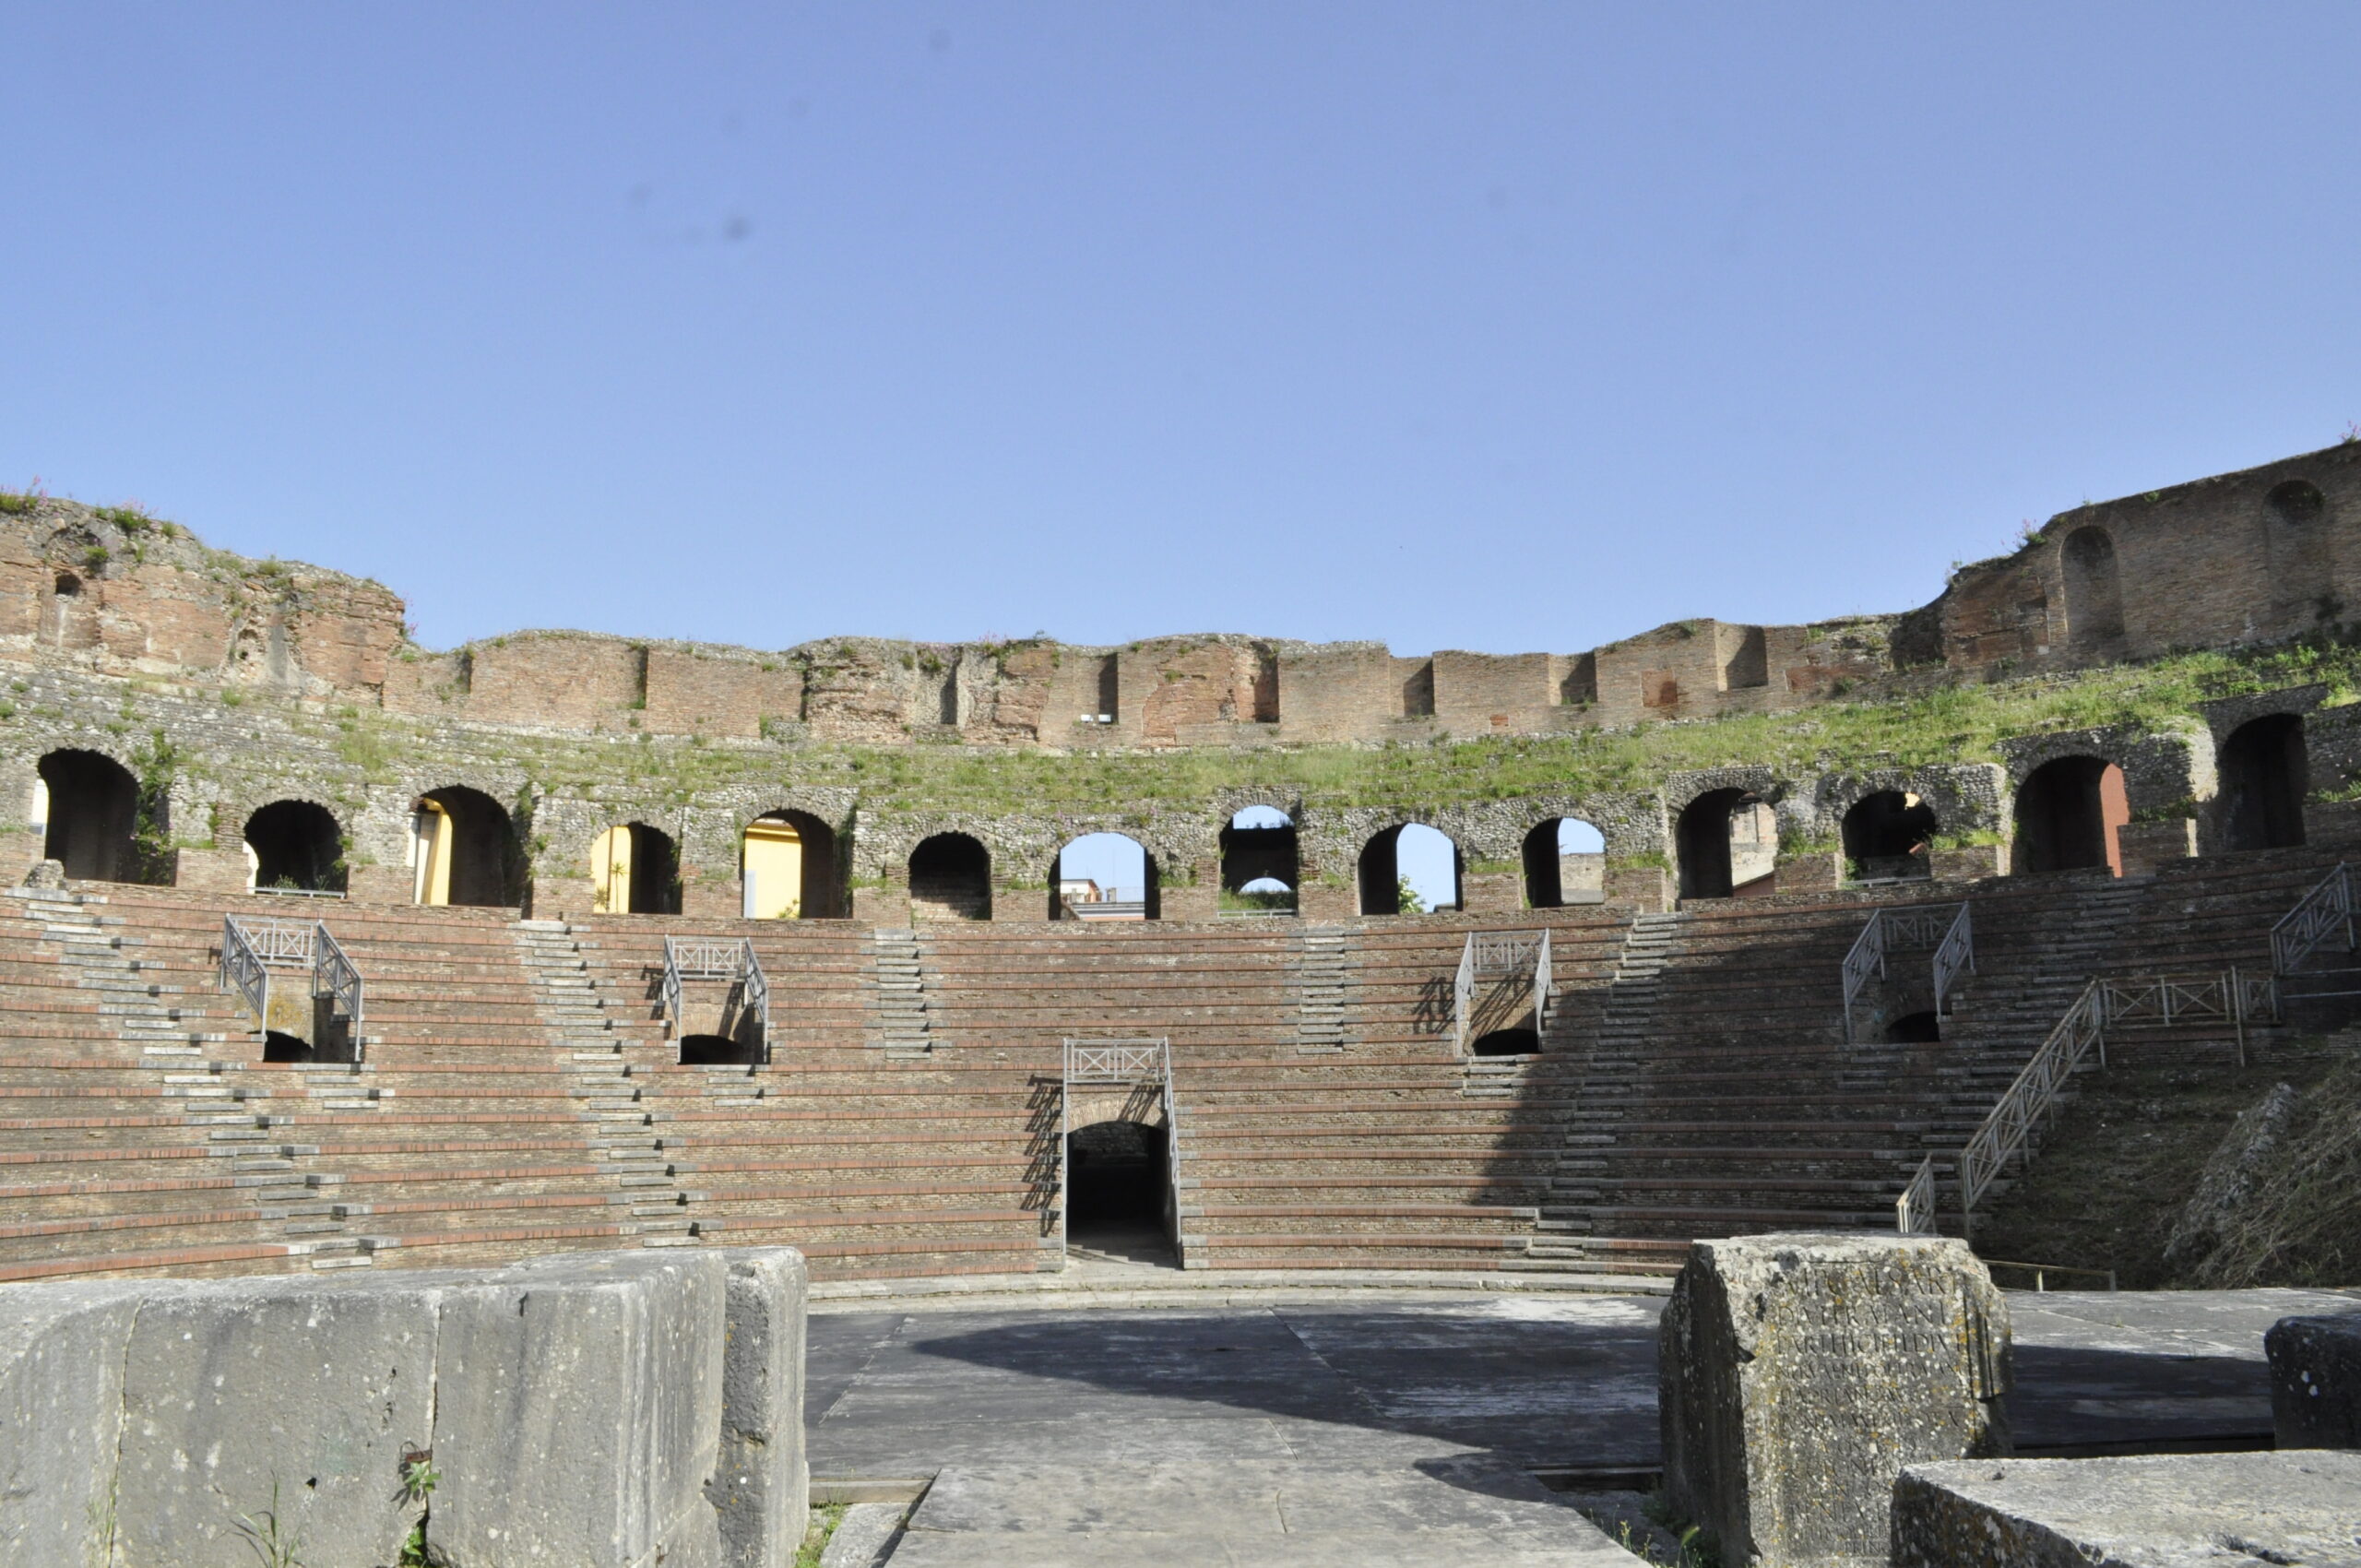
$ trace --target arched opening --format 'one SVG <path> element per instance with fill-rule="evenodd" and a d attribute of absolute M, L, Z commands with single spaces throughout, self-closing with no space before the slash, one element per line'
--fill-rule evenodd
<path fill-rule="evenodd" d="M 1726 898 L 1767 890 L 1775 871 L 1777 845 L 1776 815 L 1774 808 L 1758 795 L 1746 790 L 1732 788 L 1710 791 L 1691 802 L 1679 818 L 1676 838 L 1679 874 L 1679 896 L 1685 898 Z"/>
<path fill-rule="evenodd" d="M 2283 714 L 2261 717 L 2240 726 L 2225 741 L 2218 758 L 2222 820 L 2226 849 L 2237 850 L 2301 846 L 2305 841 L 2303 804 L 2308 789 L 2308 760 L 2304 722 L 2301 715 Z"/>
<path fill-rule="evenodd" d="M 1846 812 L 1841 826 L 1841 840 L 1850 876 L 1857 881 L 1875 881 L 1931 875 L 1931 840 L 1939 826 L 1934 811 L 1916 793 L 1883 790 L 1863 797 Z"/>
<path fill-rule="evenodd" d="M 836 918 L 840 916 L 836 835 L 826 824 L 801 811 L 777 811 L 764 815 L 746 825 L 742 843 L 742 912 L 746 918 L 773 920 Z"/>
<path fill-rule="evenodd" d="M 333 814 L 321 805 L 308 801 L 279 801 L 263 806 L 248 818 L 243 832 L 255 889 L 342 893 L 347 885 L 342 833 Z"/>
<path fill-rule="evenodd" d="M 502 907 L 516 903 L 521 882 L 521 858 L 507 811 L 487 794 L 464 787 L 451 787 L 426 793 L 413 805 L 412 860 L 415 901 L 421 905 L 442 906 Z"/>
<path fill-rule="evenodd" d="M 1072 1130 L 1066 1143 L 1066 1235 L 1069 1249 L 1101 1253 L 1135 1261 L 1169 1261 L 1171 1254 L 1165 1221 L 1170 1200 L 1166 1129 L 1126 1120 L 1112 1119 Z"/>
<path fill-rule="evenodd" d="M 2094 526 L 2084 526 L 2068 535 L 2062 549 L 2062 567 L 2070 645 L 2082 651 L 2106 651 L 2122 639 L 2125 631 L 2116 549 L 2108 533 Z"/>
<path fill-rule="evenodd" d="M 1539 823 L 1525 835 L 1522 849 L 1526 907 L 1543 909 L 1604 901 L 1604 836 L 1597 827 L 1579 819 L 1560 816 Z"/>
<path fill-rule="evenodd" d="M 1541 1050 L 1538 1033 L 1530 1028 L 1513 1028 L 1494 1030 L 1479 1036 L 1470 1043 L 1470 1053 L 1476 1056 L 1502 1056 L 1537 1053 Z"/>
<path fill-rule="evenodd" d="M 44 826 L 44 855 L 61 863 L 66 877 L 77 880 L 132 882 L 145 880 L 135 839 L 138 812 L 138 785 L 131 773 L 111 758 L 89 751 L 67 750 L 48 753 L 39 763 L 32 821 Z"/>
<path fill-rule="evenodd" d="M 1455 842 L 1438 830 L 1421 823 L 1409 823 L 1378 833 L 1365 846 L 1358 860 L 1359 909 L 1363 915 L 1418 914 L 1456 909 L 1460 904 L 1460 859 Z"/>
<path fill-rule="evenodd" d="M 608 829 L 592 841 L 590 872 L 594 886 L 593 911 L 599 913 L 673 914 L 681 912 L 681 885 L 677 848 L 671 837 L 647 825 L 635 822 Z"/>
<path fill-rule="evenodd" d="M 1083 835 L 1062 847 L 1054 863 L 1050 897 L 1050 920 L 1133 921 L 1158 919 L 1160 909 L 1157 870 L 1154 859 L 1138 841 L 1121 834 L 1100 832 Z"/>
<path fill-rule="evenodd" d="M 1274 807 L 1254 804 L 1236 813 L 1219 835 L 1221 857 L 1219 910 L 1222 915 L 1281 915 L 1297 913 L 1299 869 L 1298 834 L 1290 816 Z"/>
<path fill-rule="evenodd" d="M 691 1034 L 682 1036 L 678 1039 L 679 1063 L 685 1065 L 752 1065 L 761 1061 L 761 1045 L 753 1039 L 742 1040 L 718 1034 Z"/>
<path fill-rule="evenodd" d="M 1932 1011 L 1921 1011 L 1900 1016 L 1888 1024 L 1886 1039 L 1889 1043 L 1936 1043 L 1941 1040 L 1940 1015 Z"/>
<path fill-rule="evenodd" d="M 989 921 L 991 916 L 991 854 L 979 840 L 963 833 L 946 833 L 927 837 L 913 851 L 908 861 L 908 884 L 914 919 L 935 921 Z"/>
<path fill-rule="evenodd" d="M 2015 800 L 2015 870 L 2028 873 L 2104 867 L 2119 876 L 2121 865 L 2118 830 L 2130 820 L 2122 769 L 2098 757 L 2076 756 L 2055 759 L 2034 769 L 2020 787 Z"/>

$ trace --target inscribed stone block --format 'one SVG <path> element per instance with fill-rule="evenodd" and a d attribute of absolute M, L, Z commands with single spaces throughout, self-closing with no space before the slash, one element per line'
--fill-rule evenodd
<path fill-rule="evenodd" d="M 2010 1336 L 2005 1304 L 1982 1265 L 1958 1240 L 1852 1234 L 1771 1234 L 1697 1242 L 1676 1284 L 1660 1326 L 1660 1406 L 1667 1498 L 1675 1512 L 1705 1529 L 1726 1564 L 1816 1564 L 1881 1561 L 1887 1544 L 1889 1495 L 1903 1465 L 2005 1451 Z"/>

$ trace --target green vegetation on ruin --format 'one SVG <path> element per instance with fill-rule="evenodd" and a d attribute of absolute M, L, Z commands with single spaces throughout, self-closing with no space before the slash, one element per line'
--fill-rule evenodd
<path fill-rule="evenodd" d="M 2194 723 L 2197 705 L 2216 698 L 2319 683 L 2332 707 L 2361 695 L 2361 641 L 2326 636 L 2266 650 L 2192 652 L 2142 663 L 1985 683 L 1951 684 L 1933 670 L 1896 677 L 1892 695 L 1775 713 L 1575 731 L 1565 735 L 1390 744 L 1069 753 L 962 744 L 877 745 L 655 736 L 635 731 L 597 739 L 555 734 L 441 730 L 432 750 L 450 757 L 473 752 L 510 764 L 544 792 L 602 794 L 684 804 L 711 790 L 765 783 L 857 789 L 868 810 L 995 814 L 1059 814 L 1144 818 L 1174 806 L 1193 811 L 1224 793 L 1262 793 L 1328 807 L 1406 808 L 1531 797 L 1576 797 L 1652 790 L 1667 773 L 1745 764 L 1784 772 L 1873 770 L 1999 759 L 2002 741 L 2032 734 L 2127 725 L 2155 731 Z M 292 729 L 319 740 L 367 784 L 388 784 L 427 762 L 415 743 L 427 724 L 375 710 L 343 707 L 324 718 L 283 710 Z"/>

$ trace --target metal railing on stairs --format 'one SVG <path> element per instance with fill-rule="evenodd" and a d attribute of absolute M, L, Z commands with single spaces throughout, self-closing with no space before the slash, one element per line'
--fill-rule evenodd
<path fill-rule="evenodd" d="M 2332 934 L 2341 932 L 2346 951 L 2356 950 L 2355 911 L 2353 881 L 2348 863 L 2341 862 L 2305 896 L 2291 911 L 2273 925 L 2270 934 L 2274 975 L 2291 974 Z"/>
<path fill-rule="evenodd" d="M 1936 1012 L 1942 1012 L 1951 989 L 1962 972 L 1974 973 L 1975 962 L 1970 904 L 1964 900 L 1957 904 L 1906 906 L 1874 909 L 1842 963 L 1842 975 L 1845 1036 L 1848 1044 L 1856 1040 L 1855 1004 L 1871 978 L 1884 978 L 1890 953 L 1931 947 Z"/>
<path fill-rule="evenodd" d="M 1056 1226 L 1062 1268 L 1070 1230 L 1069 1140 L 1073 1131 L 1071 1112 L 1074 1087 L 1131 1087 L 1135 1097 L 1152 1091 L 1166 1129 L 1167 1183 L 1171 1204 L 1171 1241 L 1175 1260 L 1185 1269 L 1187 1259 L 1180 1210 L 1180 1130 L 1173 1088 L 1169 1038 L 1102 1039 L 1065 1039 L 1062 1042 L 1059 1123 L 1054 1178 Z"/>
<path fill-rule="evenodd" d="M 1455 1051 L 1465 1056 L 1477 1007 L 1477 992 L 1486 979 L 1503 980 L 1530 975 L 1530 999 L 1536 1038 L 1544 1032 L 1552 981 L 1550 932 L 1546 927 L 1538 932 L 1468 932 L 1453 981 L 1453 1030 Z"/>
<path fill-rule="evenodd" d="M 2212 976 L 2098 978 L 2091 980 L 1962 1148 L 1956 1163 L 1963 1234 L 1972 1234 L 1974 1213 L 2012 1159 L 2026 1150 L 2055 1111 L 2072 1075 L 2091 1057 L 2106 1067 L 2108 1028 L 2168 1028 L 2226 1022 L 2236 1034 L 2240 1066 L 2247 1061 L 2247 1028 L 2250 1022 L 2277 1018 L 2277 992 L 2274 978 L 2248 975 L 2236 968 Z M 1931 1233 L 1935 1227 L 1935 1156 L 1928 1156 L 1896 1201 L 1897 1229 L 1904 1234 Z"/>
<path fill-rule="evenodd" d="M 355 1031 L 352 1043 L 357 1059 L 360 1044 L 358 1030 L 364 1020 L 364 987 L 361 972 L 322 921 L 306 923 L 273 921 L 244 921 L 226 915 L 220 942 L 219 989 L 236 994 L 266 1030 L 270 1027 L 271 969 L 311 969 L 310 997 L 316 1003 L 325 999 L 332 1004 L 331 1014 Z"/>
<path fill-rule="evenodd" d="M 753 1017 L 757 1030 L 756 1060 L 769 1062 L 770 987 L 751 938 L 682 938 L 666 935 L 664 972 L 660 983 L 660 1003 L 669 1035 L 678 1037 L 682 1028 L 684 985 L 690 981 L 718 981 L 738 986 L 742 1016 Z"/>

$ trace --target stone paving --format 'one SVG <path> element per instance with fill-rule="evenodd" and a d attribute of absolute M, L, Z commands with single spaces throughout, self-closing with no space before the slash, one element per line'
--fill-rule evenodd
<path fill-rule="evenodd" d="M 1533 1472 L 1603 1487 L 1656 1464 L 1655 1297 L 1387 1294 L 1365 1290 L 1328 1299 L 1192 1310 L 1101 1305 L 971 1311 L 829 1311 L 813 1318 L 807 1414 L 815 1477 L 933 1476 L 891 1559 L 895 1568 L 962 1568 L 966 1565 L 1462 1564 L 1480 1568 L 1631 1560 Z M 2019 1443 L 2031 1450 L 2266 1445 L 2271 1423 L 2261 1335 L 2289 1313 L 2354 1311 L 2350 1293 L 2260 1292 L 2012 1295 L 2020 1394 L 2012 1403 Z"/>

